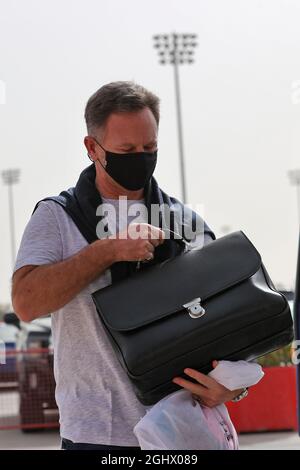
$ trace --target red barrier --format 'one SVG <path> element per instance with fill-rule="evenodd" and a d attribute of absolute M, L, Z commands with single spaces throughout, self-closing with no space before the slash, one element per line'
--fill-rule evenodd
<path fill-rule="evenodd" d="M 237 432 L 248 432 L 290 430 L 297 430 L 297 423 L 296 382 L 296 368 L 292 366 L 284 367 L 268 367 L 264 368 L 265 375 L 261 381 L 256 385 L 250 388 L 248 397 L 236 403 L 231 402 L 226 404 L 228 408 L 231 418 L 236 428 Z"/>
<path fill-rule="evenodd" d="M 59 419 L 57 406 L 55 400 L 55 382 L 53 372 L 53 352 L 45 348 L 40 349 L 20 350 L 12 350 L 6 351 L 6 364 L 0 364 L 0 430 L 7 429 L 22 429 L 26 431 L 38 429 L 59 427 L 58 423 Z"/>

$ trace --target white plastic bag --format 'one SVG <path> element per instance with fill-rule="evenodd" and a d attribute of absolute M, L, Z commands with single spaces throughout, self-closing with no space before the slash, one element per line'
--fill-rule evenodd
<path fill-rule="evenodd" d="M 151 450 L 158 449 L 165 450 L 238 450 L 238 437 L 226 407 L 224 404 L 211 408 L 202 405 L 192 397 L 191 392 L 182 389 L 165 397 L 153 406 L 148 408 L 144 417 L 138 422 L 133 431 L 142 450 Z M 243 361 L 219 361 L 218 365 L 209 375 L 230 390 L 235 390 L 256 384 L 262 378 L 264 374 L 260 365 Z"/>
<path fill-rule="evenodd" d="M 238 438 L 234 427 L 231 421 L 225 405 L 221 405 L 217 407 L 211 408 L 202 405 L 192 397 L 192 394 L 186 390 L 179 390 L 169 395 L 161 400 L 149 410 L 134 428 L 134 433 L 138 440 L 141 449 L 147 450 L 156 449 L 179 450 L 233 450 L 238 449 Z"/>

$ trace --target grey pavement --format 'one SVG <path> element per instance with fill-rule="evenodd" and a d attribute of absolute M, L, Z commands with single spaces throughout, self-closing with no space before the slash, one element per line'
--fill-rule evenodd
<path fill-rule="evenodd" d="M 57 430 L 46 431 L 25 434 L 18 430 L 11 431 L 0 431 L 0 450 L 8 449 L 23 450 L 56 450 L 60 448 L 60 438 Z M 297 433 L 288 431 L 286 432 L 272 432 L 244 434 L 239 436 L 240 446 L 241 450 L 300 450 L 300 438 Z"/>
<path fill-rule="evenodd" d="M 0 450 L 56 450 L 60 448 L 60 438 L 59 434 L 57 430 L 46 430 L 30 433 L 24 433 L 20 430 L 0 430 Z"/>
<path fill-rule="evenodd" d="M 292 431 L 285 431 L 283 432 L 271 432 L 255 433 L 243 434 L 239 436 L 240 446 L 241 450 L 300 450 L 300 437 L 296 432 Z"/>

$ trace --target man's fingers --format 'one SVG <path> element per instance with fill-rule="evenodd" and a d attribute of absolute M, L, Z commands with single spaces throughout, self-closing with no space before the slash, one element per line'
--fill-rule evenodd
<path fill-rule="evenodd" d="M 146 245 L 146 249 L 147 253 L 149 253 L 153 254 L 155 249 L 154 245 L 149 241 L 149 243 L 147 240 Z"/>
<path fill-rule="evenodd" d="M 208 388 L 212 385 L 213 385 L 215 381 L 210 377 L 196 370 L 188 368 L 186 368 L 185 370 L 184 368 L 184 373 L 189 376 L 195 379 L 196 380 L 201 384 Z"/>
<path fill-rule="evenodd" d="M 150 243 L 153 247 L 157 247 L 160 243 L 161 242 L 157 239 L 151 239 L 150 237 L 149 241 Z"/>
<path fill-rule="evenodd" d="M 175 377 L 172 381 L 172 382 L 197 395 L 202 395 L 204 398 L 207 391 L 206 387 L 205 387 L 200 384 L 195 384 L 180 377 Z"/>

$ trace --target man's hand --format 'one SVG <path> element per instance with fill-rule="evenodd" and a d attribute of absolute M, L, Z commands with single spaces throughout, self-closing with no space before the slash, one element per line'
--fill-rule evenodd
<path fill-rule="evenodd" d="M 214 407 L 221 404 L 231 400 L 240 394 L 244 389 L 240 389 L 232 391 L 229 390 L 209 376 L 201 373 L 193 369 L 186 368 L 184 371 L 185 374 L 191 377 L 199 382 L 199 384 L 196 384 L 190 381 L 183 379 L 179 377 L 175 377 L 172 381 L 178 385 L 182 386 L 184 389 L 189 390 L 198 401 L 202 404 L 209 407 Z M 212 365 L 215 368 L 219 362 L 213 361 Z"/>
<path fill-rule="evenodd" d="M 165 236 L 164 232 L 157 227 L 146 223 L 133 223 L 128 225 L 125 230 L 109 237 L 114 248 L 115 256 L 117 261 L 143 261 L 150 260 L 153 258 L 154 248 L 164 242 Z"/>

